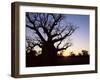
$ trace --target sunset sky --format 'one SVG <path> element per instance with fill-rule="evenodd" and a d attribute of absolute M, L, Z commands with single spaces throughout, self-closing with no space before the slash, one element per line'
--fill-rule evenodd
<path fill-rule="evenodd" d="M 77 25 L 80 27 L 73 33 L 71 39 L 72 37 L 72 41 L 73 45 L 69 48 L 68 47 L 68 51 L 72 51 L 77 52 L 81 51 L 82 49 L 89 50 L 89 16 L 87 15 L 65 15 L 68 17 L 66 18 L 69 22 L 73 22 L 72 23 Z"/>
<path fill-rule="evenodd" d="M 89 15 L 80 15 L 66 14 L 66 17 L 65 22 L 73 23 L 74 24 L 79 26 L 79 28 L 72 34 L 70 38 L 71 38 L 71 41 L 73 45 L 69 48 L 66 50 L 64 54 L 67 55 L 67 53 L 72 51 L 76 53 L 80 52 L 82 50 L 88 50 L 89 52 Z M 32 31 L 29 30 L 31 29 L 26 28 L 26 36 L 28 36 L 32 37 L 33 36 Z"/>

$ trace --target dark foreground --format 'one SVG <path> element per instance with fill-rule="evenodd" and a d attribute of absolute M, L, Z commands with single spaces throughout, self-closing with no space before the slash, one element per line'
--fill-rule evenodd
<path fill-rule="evenodd" d="M 33 67 L 46 66 L 54 66 L 67 65 L 74 65 L 85 64 L 89 64 L 89 55 L 87 56 L 71 56 L 67 57 L 59 56 L 54 59 L 52 58 L 47 57 L 49 58 L 47 58 L 38 56 L 26 55 L 26 67 Z"/>

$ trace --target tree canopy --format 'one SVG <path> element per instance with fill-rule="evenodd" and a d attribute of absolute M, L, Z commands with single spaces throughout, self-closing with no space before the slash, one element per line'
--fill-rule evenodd
<path fill-rule="evenodd" d="M 58 51 L 64 50 L 71 46 L 72 44 L 69 39 L 69 38 L 74 32 L 78 27 L 75 25 L 71 23 L 69 23 L 64 19 L 66 19 L 66 15 L 65 14 L 61 14 L 45 13 L 36 13 L 26 12 L 26 27 L 32 30 L 33 31 L 33 35 L 34 35 L 32 39 L 32 44 L 35 48 L 35 46 L 40 46 L 38 47 L 42 48 L 42 54 L 45 53 L 46 53 L 45 55 L 50 53 L 51 54 L 57 54 Z M 29 40 L 28 38 L 27 41 Z"/>

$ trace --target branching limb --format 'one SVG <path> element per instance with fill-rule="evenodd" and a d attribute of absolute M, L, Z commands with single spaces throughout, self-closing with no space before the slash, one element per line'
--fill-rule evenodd
<path fill-rule="evenodd" d="M 69 27 L 69 28 L 65 34 L 66 35 L 64 35 L 61 37 L 53 40 L 54 43 L 65 39 L 67 37 L 68 37 L 74 33 L 74 32 L 77 28 L 76 26 L 74 29 L 74 25 L 70 24 Z"/>
<path fill-rule="evenodd" d="M 26 25 L 27 27 L 31 29 L 36 31 L 37 35 L 39 36 L 41 40 L 45 42 L 45 40 L 40 32 L 39 31 L 37 26 L 36 28 L 35 21 L 35 20 L 32 21 L 29 15 L 29 13 L 26 14 L 28 15 L 26 15 L 31 24 L 33 24 L 33 26 L 32 27 L 27 24 Z M 36 15 L 35 18 L 36 20 Z"/>
<path fill-rule="evenodd" d="M 71 46 L 72 46 L 72 43 L 67 43 L 61 48 L 57 49 L 57 51 L 65 50 Z"/>

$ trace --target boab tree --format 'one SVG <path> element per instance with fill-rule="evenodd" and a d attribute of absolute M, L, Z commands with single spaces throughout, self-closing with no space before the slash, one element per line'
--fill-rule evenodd
<path fill-rule="evenodd" d="M 66 17 L 67 16 L 63 14 L 59 14 L 45 13 L 33 13 L 27 12 L 26 15 L 26 27 L 33 31 L 33 45 L 36 46 L 40 46 L 38 47 L 42 48 L 42 52 L 41 56 L 51 57 L 54 58 L 52 57 L 57 57 L 57 52 L 60 51 L 64 50 L 71 46 L 73 44 L 67 40 L 73 33 L 77 28 L 78 27 L 70 23 L 67 23 L 65 19 Z"/>

